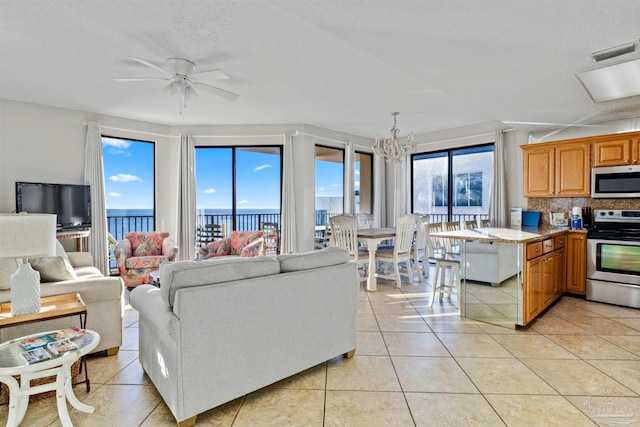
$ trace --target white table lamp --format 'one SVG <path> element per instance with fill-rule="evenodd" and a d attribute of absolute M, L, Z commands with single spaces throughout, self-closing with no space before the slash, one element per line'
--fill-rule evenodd
<path fill-rule="evenodd" d="M 11 275 L 11 295 L 12 315 L 35 313 L 40 312 L 40 275 L 37 271 L 33 270 L 28 262 L 28 257 L 40 257 L 55 256 L 56 250 L 56 215 L 42 214 L 0 214 L 0 258 L 23 258 L 17 271 Z"/>

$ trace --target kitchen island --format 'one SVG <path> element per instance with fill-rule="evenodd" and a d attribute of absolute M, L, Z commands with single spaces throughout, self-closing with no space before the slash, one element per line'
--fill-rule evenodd
<path fill-rule="evenodd" d="M 462 278 L 459 289 L 460 313 L 462 317 L 511 328 L 527 325 L 558 298 L 564 294 L 566 285 L 566 242 L 567 230 L 549 227 L 524 227 L 520 229 L 502 228 L 478 228 L 432 233 L 432 236 L 457 240 L 460 248 L 460 264 Z M 483 242 L 489 245 L 508 245 L 507 253 L 512 255 L 499 262 L 513 262 L 517 273 L 512 277 L 498 284 L 477 283 L 466 279 L 466 269 L 486 268 L 477 258 L 467 257 L 467 242 Z"/>

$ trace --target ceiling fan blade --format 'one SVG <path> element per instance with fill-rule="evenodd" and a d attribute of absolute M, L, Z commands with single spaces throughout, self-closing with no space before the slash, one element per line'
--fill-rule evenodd
<path fill-rule="evenodd" d="M 129 58 L 144 65 L 170 75 L 173 76 L 173 74 L 169 71 L 165 69 L 161 68 L 161 67 L 143 59 L 135 57 L 130 56 Z"/>
<path fill-rule="evenodd" d="M 167 78 L 116 78 L 112 79 L 115 81 L 122 82 L 126 82 L 147 81 L 167 81 L 171 80 L 171 77 Z"/>
<path fill-rule="evenodd" d="M 230 78 L 228 75 L 219 69 L 213 69 L 209 70 L 199 71 L 192 74 L 193 75 L 198 75 L 200 78 L 221 80 Z M 207 73 L 209 74 L 206 76 L 202 76 L 200 75 Z"/>
<path fill-rule="evenodd" d="M 192 84 L 195 86 L 201 87 L 213 93 L 233 101 L 237 99 L 239 95 L 229 91 L 216 87 L 206 83 L 193 81 Z"/>
<path fill-rule="evenodd" d="M 583 124 L 576 124 L 557 123 L 537 122 L 532 122 L 510 121 L 503 121 L 503 123 L 508 124 L 517 124 L 530 125 L 553 126 L 578 127 L 593 127 L 597 125 Z"/>

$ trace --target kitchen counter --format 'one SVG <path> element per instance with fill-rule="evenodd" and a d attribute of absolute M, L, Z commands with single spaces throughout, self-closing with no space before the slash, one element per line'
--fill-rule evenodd
<path fill-rule="evenodd" d="M 568 229 L 564 229 L 542 226 L 544 227 L 523 227 L 522 229 L 502 228 L 487 228 L 467 229 L 451 231 L 435 232 L 431 234 L 435 237 L 451 238 L 468 241 L 479 241 L 509 243 L 529 243 L 553 237 L 569 231 Z"/>
<path fill-rule="evenodd" d="M 565 270 L 566 250 L 566 232 L 586 233 L 586 230 L 572 230 L 547 226 L 539 227 L 523 227 L 519 229 L 490 227 L 486 228 L 456 230 L 430 233 L 434 237 L 453 239 L 459 241 L 460 253 L 461 280 L 459 292 L 460 313 L 462 317 L 511 328 L 528 325 L 541 311 L 540 306 L 548 306 L 564 292 L 565 282 L 558 283 L 562 290 L 553 288 L 558 272 Z M 499 283 L 476 282 L 467 279 L 467 269 L 471 273 L 502 266 L 505 262 L 509 271 L 516 272 L 514 276 Z M 497 263 L 488 266 L 488 262 Z M 502 254 L 496 256 L 490 253 Z"/>

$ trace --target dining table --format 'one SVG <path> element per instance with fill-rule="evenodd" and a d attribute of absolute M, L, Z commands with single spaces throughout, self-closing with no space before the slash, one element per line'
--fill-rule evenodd
<path fill-rule="evenodd" d="M 358 229 L 357 234 L 358 240 L 365 242 L 367 246 L 369 255 L 369 264 L 367 282 L 367 291 L 373 292 L 377 290 L 376 267 L 376 253 L 378 245 L 383 241 L 395 238 L 396 232 L 396 227 L 385 227 L 383 228 L 378 228 Z"/>

